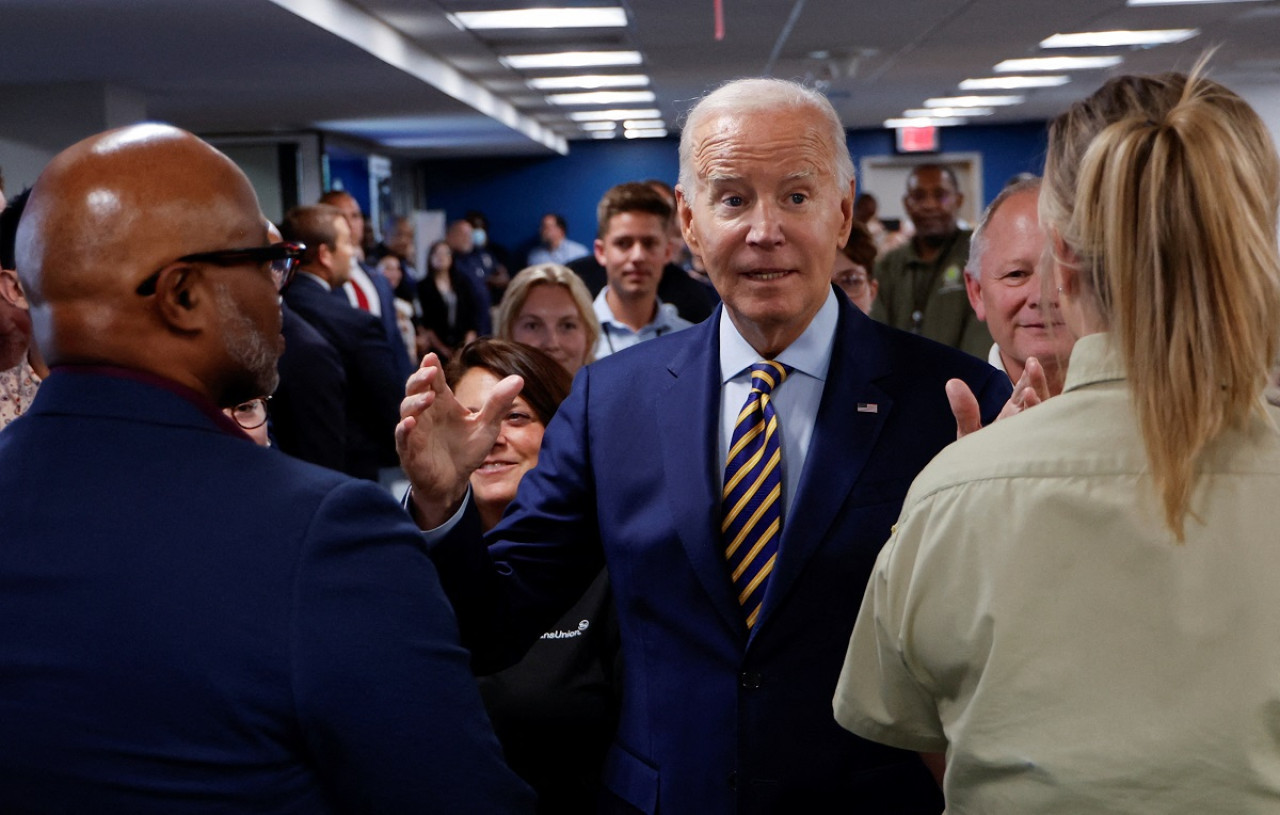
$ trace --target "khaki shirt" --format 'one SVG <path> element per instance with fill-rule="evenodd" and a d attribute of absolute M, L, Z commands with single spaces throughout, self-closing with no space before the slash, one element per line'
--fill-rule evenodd
<path fill-rule="evenodd" d="M 1102 334 L 1083 337 L 1074 345 L 1063 394 L 1034 409 L 972 434 L 943 450 L 913 483 L 898 525 L 880 555 L 853 633 L 835 699 L 836 718 L 844 727 L 873 740 L 920 751 L 947 751 L 947 813 L 1256 813 L 1280 811 L 1280 549 L 1280 432 L 1262 418 L 1213 442 L 1203 456 L 1181 545 L 1165 525 L 1121 369 Z M 1273 423 L 1280 410 L 1266 408 Z"/>
<path fill-rule="evenodd" d="M 876 264 L 875 276 L 879 283 L 879 291 L 870 315 L 894 327 L 913 332 L 984 359 L 993 341 L 984 323 L 979 321 L 968 300 L 964 279 L 964 268 L 968 258 L 971 232 L 961 229 L 942 249 L 932 263 L 921 260 L 914 240 L 880 257 Z"/>

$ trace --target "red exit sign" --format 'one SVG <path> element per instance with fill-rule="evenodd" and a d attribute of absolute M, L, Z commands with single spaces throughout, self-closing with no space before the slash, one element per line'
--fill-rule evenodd
<path fill-rule="evenodd" d="M 897 150 L 903 153 L 926 152 L 937 152 L 939 148 L 938 127 L 934 126 L 927 126 L 923 127 L 908 127 L 896 129 Z"/>

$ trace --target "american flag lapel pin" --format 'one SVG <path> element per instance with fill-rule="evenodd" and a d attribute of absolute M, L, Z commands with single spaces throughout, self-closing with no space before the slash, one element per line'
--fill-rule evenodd
<path fill-rule="evenodd" d="M 878 413 L 878 405 L 875 403 L 857 403 L 856 407 L 857 413 L 869 413 L 873 414 Z"/>

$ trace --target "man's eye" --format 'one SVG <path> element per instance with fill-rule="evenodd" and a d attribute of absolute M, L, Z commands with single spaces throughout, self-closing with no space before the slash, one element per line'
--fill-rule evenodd
<path fill-rule="evenodd" d="M 733 195 L 727 195 L 722 198 L 722 203 L 730 207 L 740 207 L 744 202 L 743 196 Z"/>
<path fill-rule="evenodd" d="M 805 193 L 793 193 L 789 196 L 792 204 L 802 204 L 809 199 Z"/>

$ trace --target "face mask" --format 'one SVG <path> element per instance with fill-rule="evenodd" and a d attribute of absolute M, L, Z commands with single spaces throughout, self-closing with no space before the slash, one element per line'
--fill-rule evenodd
<path fill-rule="evenodd" d="M 473 231 L 473 235 L 474 245 L 478 247 L 486 245 L 487 239 L 486 231 L 482 229 L 476 227 Z"/>

